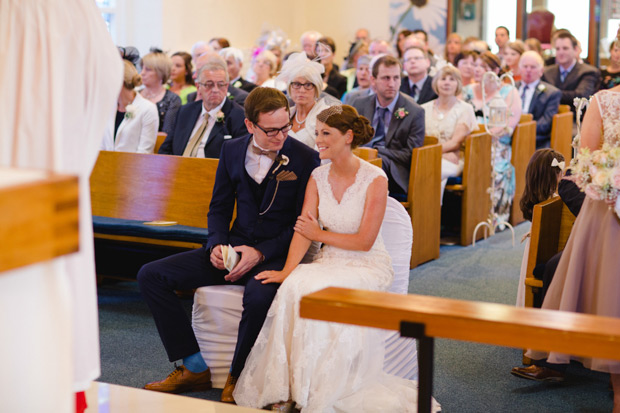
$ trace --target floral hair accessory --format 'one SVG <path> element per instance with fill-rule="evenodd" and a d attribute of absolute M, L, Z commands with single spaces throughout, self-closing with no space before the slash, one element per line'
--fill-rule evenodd
<path fill-rule="evenodd" d="M 135 115 L 135 113 L 136 109 L 134 105 L 130 104 L 128 105 L 127 105 L 125 109 L 126 111 L 124 118 L 127 119 L 132 119 Z"/>
<path fill-rule="evenodd" d="M 394 111 L 394 117 L 395 115 L 396 119 L 402 119 L 408 115 L 410 113 L 403 107 L 396 109 L 395 113 Z"/>
<path fill-rule="evenodd" d="M 225 117 L 225 116 L 224 112 L 220 110 L 220 111 L 217 112 L 216 117 L 216 122 L 220 123 L 224 121 Z"/>
<path fill-rule="evenodd" d="M 560 162 L 555 158 L 554 158 L 551 164 L 552 167 L 558 167 L 563 171 L 565 168 L 565 163 L 564 161 L 560 161 Z"/>

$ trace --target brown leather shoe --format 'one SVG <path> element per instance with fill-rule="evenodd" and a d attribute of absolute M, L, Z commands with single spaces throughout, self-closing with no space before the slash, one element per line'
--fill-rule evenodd
<path fill-rule="evenodd" d="M 555 370 L 549 368 L 536 366 L 537 365 L 533 365 L 526 367 L 516 367 L 512 368 L 511 373 L 515 376 L 531 380 L 549 382 L 560 382 L 564 381 L 564 374 Z"/>
<path fill-rule="evenodd" d="M 188 370 L 184 365 L 178 366 L 175 365 L 175 369 L 165 380 L 149 383 L 143 387 L 144 389 L 175 394 L 194 391 L 202 391 L 212 389 L 211 375 L 209 367 L 206 371 L 199 373 L 194 373 Z"/>
<path fill-rule="evenodd" d="M 229 374 L 225 385 L 221 395 L 221 402 L 228 403 L 236 403 L 233 396 L 233 392 L 235 388 L 238 378 L 233 376 Z"/>

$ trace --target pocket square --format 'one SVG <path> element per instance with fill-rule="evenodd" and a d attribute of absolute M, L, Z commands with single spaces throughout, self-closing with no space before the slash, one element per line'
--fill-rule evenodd
<path fill-rule="evenodd" d="M 292 171 L 281 171 L 276 177 L 277 182 L 278 181 L 292 181 L 297 180 L 297 178 L 296 174 Z"/>
<path fill-rule="evenodd" d="M 228 140 L 232 138 L 232 136 L 230 135 L 224 135 L 224 140 Z"/>

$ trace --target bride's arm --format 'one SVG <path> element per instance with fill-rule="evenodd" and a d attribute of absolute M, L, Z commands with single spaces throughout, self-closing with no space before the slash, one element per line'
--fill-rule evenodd
<path fill-rule="evenodd" d="M 301 261 L 310 247 L 311 241 L 295 231 L 292 238 L 284 268 L 280 271 L 263 271 L 254 277 L 258 280 L 262 280 L 263 284 L 275 282 L 280 283 L 284 281 L 292 271 Z M 318 215 L 318 192 L 316 182 L 312 176 L 311 176 L 307 184 L 304 201 L 302 208 L 302 216 L 307 214 Z"/>
<path fill-rule="evenodd" d="M 585 114 L 582 125 L 581 132 L 580 148 L 586 147 L 593 151 L 601 148 L 601 140 L 602 122 L 600 110 L 597 97 L 595 96 L 592 100 Z"/>
<path fill-rule="evenodd" d="M 385 212 L 387 200 L 388 184 L 386 177 L 377 177 L 368 187 L 364 210 L 359 229 L 357 233 L 351 234 L 345 234 L 328 231 L 329 229 L 320 229 L 314 214 L 306 213 L 299 217 L 295 229 L 296 235 L 300 234 L 307 239 L 320 242 L 329 245 L 348 250 L 367 251 L 371 249 L 379 232 Z"/>

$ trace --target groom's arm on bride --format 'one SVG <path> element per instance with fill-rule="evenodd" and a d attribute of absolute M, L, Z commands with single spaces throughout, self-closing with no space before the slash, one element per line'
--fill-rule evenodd
<path fill-rule="evenodd" d="M 301 261 L 310 247 L 312 240 L 305 237 L 298 232 L 294 232 L 289 249 L 286 262 L 284 268 L 280 271 L 264 271 L 254 277 L 258 280 L 262 280 L 262 284 L 273 283 L 282 283 Z M 300 216 L 310 214 L 313 216 L 318 216 L 318 191 L 316 183 L 313 177 L 310 177 L 306 189 L 302 208 Z"/>
<path fill-rule="evenodd" d="M 371 249 L 377 237 L 382 223 L 386 208 L 388 189 L 388 184 L 387 179 L 383 176 L 379 176 L 372 181 L 367 190 L 365 204 L 360 226 L 358 232 L 353 234 L 347 234 L 332 232 L 327 229 L 321 229 L 315 216 L 308 214 L 299 217 L 295 227 L 295 231 L 312 241 L 316 241 L 343 249 L 359 251 L 367 251 Z"/>

